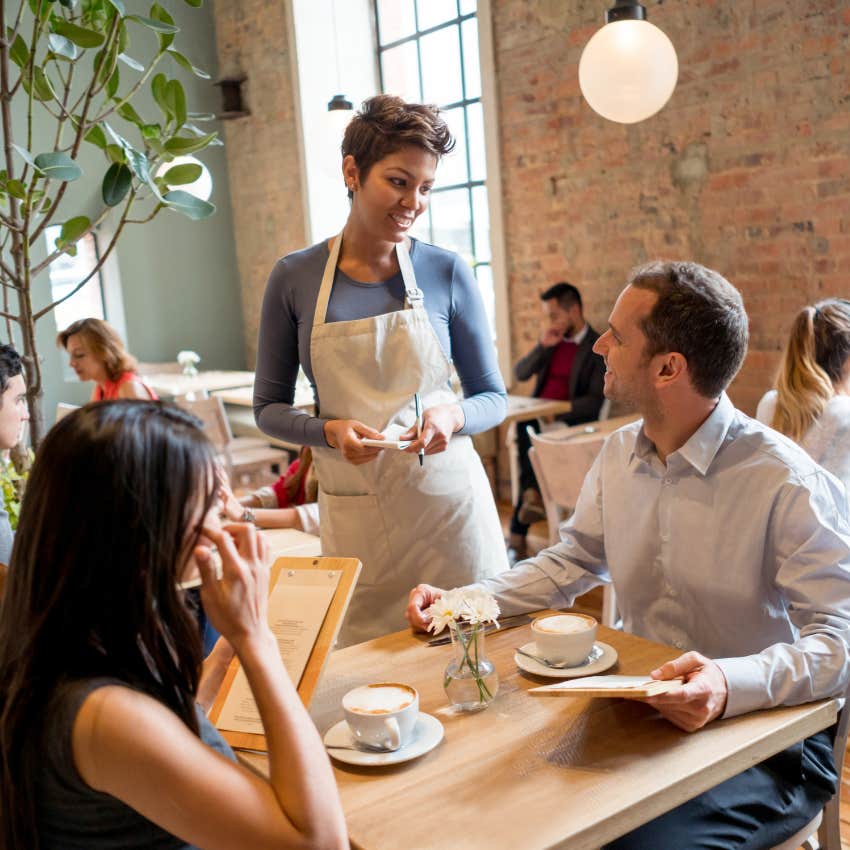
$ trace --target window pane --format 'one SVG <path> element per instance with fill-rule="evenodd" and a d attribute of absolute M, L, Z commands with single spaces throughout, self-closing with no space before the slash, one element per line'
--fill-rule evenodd
<path fill-rule="evenodd" d="M 467 188 L 433 193 L 430 205 L 433 227 L 434 243 L 439 246 L 457 252 L 468 262 L 472 262 L 470 223 L 469 194 Z"/>
<path fill-rule="evenodd" d="M 463 46 L 463 57 L 465 92 L 466 99 L 472 99 L 481 97 L 481 78 L 479 54 L 477 18 L 473 18 L 463 22 L 461 26 Z"/>
<path fill-rule="evenodd" d="M 416 42 L 408 42 L 383 52 L 381 57 L 384 92 L 397 95 L 408 101 L 419 103 L 422 99 L 420 89 L 416 46 Z"/>
<path fill-rule="evenodd" d="M 467 182 L 466 139 L 466 132 L 464 122 L 464 111 L 462 107 L 446 111 L 443 115 L 456 142 L 454 150 L 442 159 L 437 172 L 437 186 L 447 186 Z"/>
<path fill-rule="evenodd" d="M 459 7 L 460 5 L 460 12 L 463 16 L 463 14 L 473 13 L 477 11 L 477 0 L 460 0 Z"/>
<path fill-rule="evenodd" d="M 414 0 L 378 0 L 377 8 L 379 43 L 386 44 L 414 34 L 416 27 L 414 8 Z"/>
<path fill-rule="evenodd" d="M 495 343 L 496 338 L 495 323 L 495 293 L 491 266 L 488 264 L 478 264 L 475 269 L 475 273 L 490 328 L 491 336 Z"/>
<path fill-rule="evenodd" d="M 458 9 L 456 0 L 417 0 L 418 22 L 418 26 L 421 31 L 432 27 L 449 20 L 455 19 L 458 13 Z"/>
<path fill-rule="evenodd" d="M 456 102 L 462 99 L 461 70 L 459 50 L 459 35 L 457 26 L 451 26 L 422 37 L 420 42 L 423 76 L 423 102 L 443 105 Z"/>
<path fill-rule="evenodd" d="M 471 180 L 486 180 L 486 161 L 483 116 L 483 109 L 481 103 L 477 102 L 467 107 L 468 141 L 469 145 Z"/>
<path fill-rule="evenodd" d="M 491 258 L 489 223 L 489 213 L 486 187 L 481 186 L 472 188 L 474 235 L 475 233 L 475 257 L 478 262 L 489 262 Z"/>
<path fill-rule="evenodd" d="M 89 234 L 77 242 L 77 254 L 73 257 L 67 254 L 61 255 L 49 268 L 52 300 L 57 300 L 69 294 L 91 271 L 97 262 L 94 237 Z M 89 317 L 105 319 L 100 274 L 96 274 L 75 294 L 57 306 L 53 311 L 58 331 L 62 330 L 78 319 Z M 45 228 L 45 237 L 49 251 L 55 250 L 55 240 L 59 237 L 61 225 Z"/>

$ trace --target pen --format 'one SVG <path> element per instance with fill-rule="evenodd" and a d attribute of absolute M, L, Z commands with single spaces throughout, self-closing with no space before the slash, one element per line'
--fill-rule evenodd
<path fill-rule="evenodd" d="M 416 420 L 416 427 L 417 441 L 421 436 L 422 418 L 420 397 L 417 391 L 414 397 Z M 420 448 L 418 455 L 420 468 L 422 467 L 424 462 L 424 448 Z"/>

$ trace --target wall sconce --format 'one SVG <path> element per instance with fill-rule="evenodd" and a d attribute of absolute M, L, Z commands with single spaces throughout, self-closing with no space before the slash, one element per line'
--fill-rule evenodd
<path fill-rule="evenodd" d="M 635 0 L 615 0 L 615 5 L 607 11 L 605 25 L 594 34 L 583 50 L 579 64 L 579 84 L 585 98 L 594 111 L 609 120 L 621 123 L 635 123 L 646 119 L 658 112 L 667 102 L 675 89 L 678 73 L 678 62 L 674 46 L 665 33 L 646 20 L 646 8 Z"/>
<path fill-rule="evenodd" d="M 244 75 L 239 76 L 223 78 L 214 84 L 221 88 L 223 105 L 222 110 L 217 116 L 221 120 L 240 118 L 246 116 L 251 113 L 243 104 L 241 85 L 248 78 Z"/>

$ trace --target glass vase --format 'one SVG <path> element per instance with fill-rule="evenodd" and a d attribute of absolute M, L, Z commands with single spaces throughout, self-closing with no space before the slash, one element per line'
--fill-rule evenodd
<path fill-rule="evenodd" d="M 484 624 L 457 623 L 449 625 L 452 641 L 453 657 L 444 672 L 444 688 L 451 703 L 458 709 L 464 711 L 477 711 L 487 707 L 496 695 L 499 683 L 498 675 L 493 664 L 486 656 Z"/>

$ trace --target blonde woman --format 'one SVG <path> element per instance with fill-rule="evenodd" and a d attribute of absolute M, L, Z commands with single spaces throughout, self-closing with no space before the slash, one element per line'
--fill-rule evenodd
<path fill-rule="evenodd" d="M 802 445 L 812 458 L 838 477 L 850 491 L 850 301 L 843 299 L 828 299 L 802 309 L 794 321 L 774 390 L 769 391 L 759 403 L 756 416 L 759 421 L 769 425 Z"/>
<path fill-rule="evenodd" d="M 156 393 L 135 373 L 137 360 L 126 351 L 124 344 L 117 332 L 106 322 L 96 318 L 84 318 L 73 323 L 58 335 L 56 343 L 68 351 L 71 365 L 80 381 L 95 381 L 95 386 L 90 401 L 114 400 L 120 398 L 157 399 Z"/>

